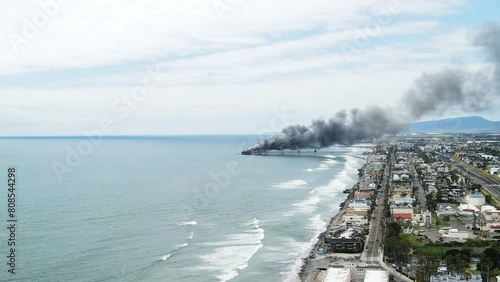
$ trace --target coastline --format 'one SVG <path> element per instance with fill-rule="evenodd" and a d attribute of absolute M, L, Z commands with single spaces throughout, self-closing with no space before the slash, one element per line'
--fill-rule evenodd
<path fill-rule="evenodd" d="M 348 206 L 349 196 L 354 192 L 356 187 L 359 186 L 361 178 L 358 175 L 358 180 L 351 188 L 351 192 L 345 196 L 342 207 L 339 210 L 329 221 L 326 226 L 326 229 L 317 236 L 316 241 L 311 247 L 308 251 L 308 255 L 304 258 L 302 258 L 302 263 L 300 267 L 300 271 L 297 273 L 298 277 L 297 281 L 305 282 L 309 274 L 317 268 L 317 263 L 315 263 L 316 254 L 318 254 L 322 242 L 325 235 L 332 225 L 338 224 L 339 219 L 341 219 L 345 212 Z M 364 163 L 359 169 L 365 168 L 368 163 L 368 158 L 366 158 Z"/>

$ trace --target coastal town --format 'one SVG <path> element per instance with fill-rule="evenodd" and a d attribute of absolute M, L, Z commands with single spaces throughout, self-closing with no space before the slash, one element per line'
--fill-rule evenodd
<path fill-rule="evenodd" d="M 500 161 L 500 135 L 474 134 L 409 134 L 381 141 L 367 155 L 367 162 L 359 171 L 359 183 L 344 192 L 347 196 L 338 213 L 331 221 L 326 231 L 319 236 L 318 242 L 304 261 L 300 276 L 302 282 L 323 281 L 327 282 L 370 281 L 428 281 L 432 282 L 451 281 L 466 281 L 479 282 L 500 281 Z"/>

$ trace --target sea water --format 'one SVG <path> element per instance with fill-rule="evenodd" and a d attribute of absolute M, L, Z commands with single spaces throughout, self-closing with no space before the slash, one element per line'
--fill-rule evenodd
<path fill-rule="evenodd" d="M 100 140 L 82 155 L 72 156 L 86 138 L 0 138 L 0 190 L 0 226 L 5 225 L 0 230 L 0 281 L 241 281 L 296 281 L 301 262 L 345 197 L 342 191 L 356 183 L 358 170 L 365 162 L 362 148 L 339 146 L 328 148 L 333 154 L 324 156 L 242 156 L 237 153 L 257 139 L 251 136 L 193 136 L 189 137 L 117 137 Z M 15 166 L 17 179 L 16 200 L 16 275 L 8 274 L 7 257 L 9 232 L 7 228 L 7 170 Z"/>

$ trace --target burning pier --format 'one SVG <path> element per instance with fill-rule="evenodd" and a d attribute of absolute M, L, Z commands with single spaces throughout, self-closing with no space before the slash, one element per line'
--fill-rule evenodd
<path fill-rule="evenodd" d="M 329 155 L 333 155 L 339 152 L 329 151 L 307 150 L 246 150 L 241 152 L 241 155 L 266 155 L 277 156 L 284 155 L 298 156 L 300 155 L 307 156 L 320 155 L 318 156 Z"/>

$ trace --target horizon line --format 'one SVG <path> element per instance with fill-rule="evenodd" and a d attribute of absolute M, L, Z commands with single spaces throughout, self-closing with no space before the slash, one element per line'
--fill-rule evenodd
<path fill-rule="evenodd" d="M 17 138 L 122 138 L 133 137 L 131 138 L 138 137 L 211 137 L 234 136 L 251 136 L 268 135 L 272 136 L 278 134 L 270 133 L 259 134 L 255 133 L 248 133 L 243 134 L 182 134 L 148 135 L 104 135 L 100 136 L 94 135 L 21 135 L 15 136 L 17 135 L 7 136 L 0 136 L 0 139 Z"/>

